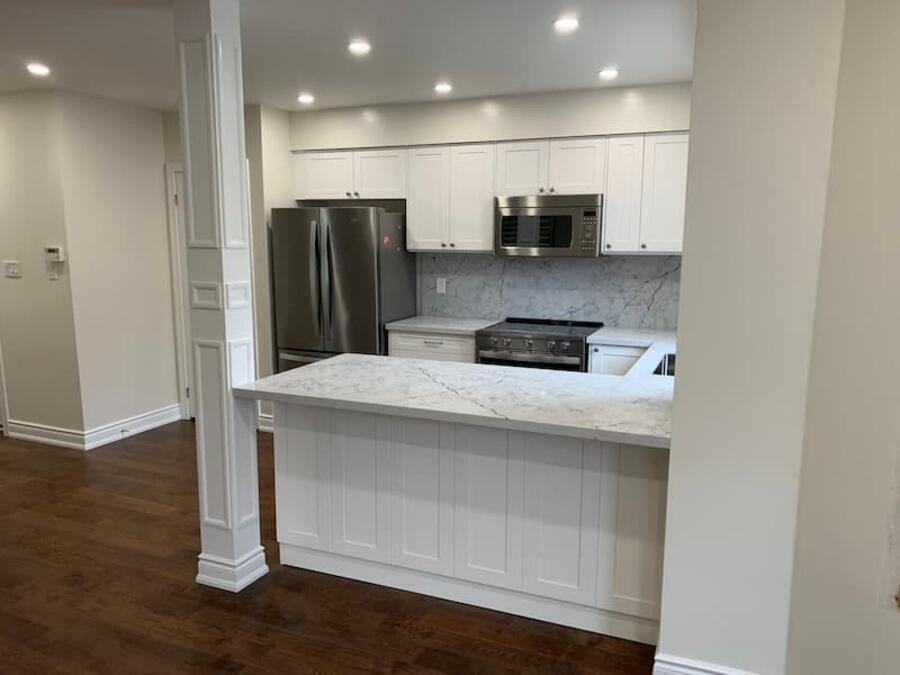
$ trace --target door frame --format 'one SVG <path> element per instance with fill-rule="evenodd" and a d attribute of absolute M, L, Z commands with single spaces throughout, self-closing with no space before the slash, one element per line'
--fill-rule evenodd
<path fill-rule="evenodd" d="M 185 241 L 185 229 L 182 214 L 187 218 L 187 213 L 184 195 L 178 188 L 178 173 L 182 175 L 182 186 L 184 178 L 184 169 L 181 162 L 165 162 L 166 202 L 168 223 L 170 266 L 175 333 L 176 363 L 178 387 L 178 396 L 182 419 L 194 418 L 193 399 L 189 394 L 193 388 L 193 371 L 190 345 L 191 335 L 189 306 L 187 302 L 188 279 Z"/>
<path fill-rule="evenodd" d="M 2 436 L 9 437 L 9 419 L 8 392 L 6 384 L 3 355 L 2 350 L 2 345 L 0 345 L 0 424 Z"/>

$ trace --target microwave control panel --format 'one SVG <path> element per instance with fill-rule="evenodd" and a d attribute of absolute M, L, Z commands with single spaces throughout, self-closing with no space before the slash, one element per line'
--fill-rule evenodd
<path fill-rule="evenodd" d="M 599 236 L 598 213 L 598 209 L 592 208 L 583 210 L 581 220 L 581 241 L 576 243 L 583 255 L 598 255 L 599 251 L 598 242 Z"/>

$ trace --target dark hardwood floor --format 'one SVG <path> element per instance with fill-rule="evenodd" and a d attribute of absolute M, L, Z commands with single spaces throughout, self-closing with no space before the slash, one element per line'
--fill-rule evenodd
<path fill-rule="evenodd" d="M 279 566 L 274 538 L 272 436 L 259 434 L 263 537 L 271 572 L 237 596 L 194 584 L 199 543 L 193 426 L 183 421 L 86 453 L 0 438 L 0 672 L 7 673 L 312 673 L 583 673 L 645 675 L 651 672 L 652 647 L 341 578 Z"/>

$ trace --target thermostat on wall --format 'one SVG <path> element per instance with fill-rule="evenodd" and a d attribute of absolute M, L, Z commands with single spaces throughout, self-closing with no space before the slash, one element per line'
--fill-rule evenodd
<path fill-rule="evenodd" d="M 59 246 L 45 246 L 45 260 L 49 262 L 65 262 L 65 252 L 63 247 Z"/>

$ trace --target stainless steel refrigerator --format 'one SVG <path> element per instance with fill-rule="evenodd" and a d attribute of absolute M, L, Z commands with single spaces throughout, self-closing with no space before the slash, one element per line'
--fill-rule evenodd
<path fill-rule="evenodd" d="M 270 243 L 276 367 L 280 372 L 344 352 L 382 354 L 387 352 L 385 323 L 414 315 L 416 311 L 416 268 L 414 255 L 406 250 L 405 216 L 379 208 L 360 206 L 331 206 L 272 209 Z"/>

